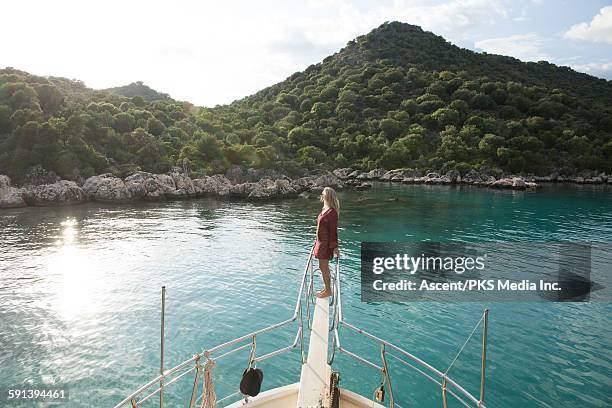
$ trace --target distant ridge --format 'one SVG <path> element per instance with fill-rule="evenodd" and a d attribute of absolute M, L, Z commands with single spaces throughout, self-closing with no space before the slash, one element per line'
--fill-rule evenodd
<path fill-rule="evenodd" d="M 105 90 L 110 92 L 130 98 L 138 96 L 142 97 L 145 101 L 164 100 L 173 100 L 168 94 L 159 92 L 153 89 L 146 85 L 141 81 L 137 81 L 124 86 L 109 88 Z"/>

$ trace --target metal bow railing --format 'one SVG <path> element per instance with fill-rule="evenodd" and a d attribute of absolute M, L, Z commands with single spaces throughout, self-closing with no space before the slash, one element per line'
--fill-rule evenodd
<path fill-rule="evenodd" d="M 170 369 L 164 370 L 163 365 L 160 374 L 123 399 L 114 408 L 130 407 L 134 408 L 143 406 L 144 403 L 155 396 L 159 396 L 159 408 L 164 408 L 164 390 L 188 374 L 196 372 L 189 407 L 192 408 L 198 404 L 204 395 L 197 396 L 197 388 L 201 371 L 201 360 L 211 360 L 218 361 L 232 354 L 250 347 L 253 348 L 256 342 L 257 336 L 274 331 L 287 326 L 294 322 L 298 321 L 295 338 L 291 344 L 260 356 L 253 356 L 253 362 L 260 362 L 290 351 L 300 345 L 302 362 L 305 362 L 304 351 L 304 333 L 303 314 L 304 302 L 307 310 L 308 319 L 310 323 L 309 313 L 313 287 L 312 266 L 313 250 L 311 249 L 301 280 L 298 296 L 293 314 L 290 318 L 258 330 L 203 351 L 195 355 Z M 239 390 L 218 400 L 217 404 L 233 399 L 239 400 L 242 395 Z M 163 361 L 163 354 L 160 359 Z"/>
<path fill-rule="evenodd" d="M 466 407 L 486 408 L 484 391 L 485 381 L 486 354 L 488 323 L 488 309 L 485 309 L 481 318 L 459 352 L 446 371 L 442 372 L 413 354 L 358 327 L 347 322 L 343 317 L 341 287 L 340 262 L 337 260 L 333 280 L 333 303 L 332 324 L 330 330 L 332 334 L 332 346 L 328 363 L 332 365 L 336 351 L 343 353 L 381 372 L 385 378 L 390 394 L 389 407 L 401 407 L 395 400 L 391 386 L 390 377 L 386 362 L 385 355 L 390 356 L 399 362 L 415 370 L 426 378 L 440 386 L 443 407 L 447 408 L 447 392 Z M 483 325 L 483 333 L 481 363 L 480 394 L 478 398 L 448 376 L 448 372 L 469 340 L 473 335 L 482 321 Z M 340 326 L 346 328 L 364 337 L 377 343 L 381 349 L 381 366 L 351 351 L 341 345 L 339 330 Z"/>
<path fill-rule="evenodd" d="M 205 389 L 198 398 L 198 386 L 201 375 L 202 361 L 214 360 L 216 362 L 239 351 L 251 348 L 252 354 L 252 362 L 260 362 L 293 350 L 299 345 L 302 363 L 306 362 L 304 352 L 304 330 L 311 328 L 310 308 L 315 301 L 314 284 L 313 251 L 312 247 L 303 273 L 293 315 L 290 318 L 205 350 L 167 370 L 163 368 L 163 307 L 162 311 L 162 349 L 160 374 L 130 394 L 113 408 L 131 407 L 136 408 L 158 395 L 160 408 L 164 408 L 164 390 L 188 374 L 194 373 L 194 381 L 188 408 L 198 406 L 205 394 Z M 466 407 L 486 408 L 484 402 L 484 388 L 486 353 L 486 339 L 488 316 L 488 310 L 485 311 L 479 323 L 484 321 L 484 328 L 481 377 L 480 398 L 477 398 L 448 376 L 448 370 L 442 372 L 414 355 L 393 344 L 363 330 L 345 321 L 342 312 L 340 264 L 338 259 L 332 277 L 332 322 L 330 329 L 332 336 L 332 346 L 328 363 L 332 364 L 337 351 L 345 354 L 381 372 L 384 376 L 390 395 L 390 407 L 402 408 L 395 401 L 385 357 L 389 356 L 412 368 L 422 375 L 440 386 L 442 393 L 443 407 L 446 408 L 446 396 L 447 392 Z M 379 344 L 382 362 L 380 366 L 364 357 L 350 351 L 341 345 L 339 330 L 341 326 Z M 297 321 L 296 335 L 293 342 L 289 345 L 259 356 L 254 354 L 257 337 L 290 325 Z M 236 391 L 215 401 L 221 403 L 242 398 L 240 391 Z M 304 325 L 304 308 L 307 321 Z M 163 292 L 163 302 L 165 302 L 165 292 Z"/>

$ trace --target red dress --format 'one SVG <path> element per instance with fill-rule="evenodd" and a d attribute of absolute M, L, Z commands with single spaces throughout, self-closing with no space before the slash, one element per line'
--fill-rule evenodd
<path fill-rule="evenodd" d="M 316 241 L 314 249 L 314 256 L 318 259 L 331 259 L 333 256 L 333 250 L 338 247 L 338 237 L 337 232 L 338 214 L 334 208 L 328 208 L 322 211 L 317 218 L 317 224 Z"/>

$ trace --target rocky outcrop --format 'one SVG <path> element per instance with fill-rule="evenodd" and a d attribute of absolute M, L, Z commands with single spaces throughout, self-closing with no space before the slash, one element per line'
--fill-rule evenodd
<path fill-rule="evenodd" d="M 414 169 L 393 169 L 395 170 L 390 170 L 383 174 L 379 179 L 381 181 L 386 181 L 401 182 L 405 179 L 414 179 L 422 177 L 423 175 L 422 171 Z"/>
<path fill-rule="evenodd" d="M 168 197 L 176 197 L 179 195 L 174 193 L 176 189 L 174 179 L 170 176 L 166 174 L 154 174 L 140 171 L 132 174 L 124 179 L 127 189 L 132 192 L 134 199 L 140 199 L 148 201 L 157 201 L 166 199 Z"/>
<path fill-rule="evenodd" d="M 445 174 L 445 178 L 451 183 L 459 183 L 463 180 L 462 179 L 460 172 L 456 170 L 450 170 Z"/>
<path fill-rule="evenodd" d="M 451 170 L 446 173 L 447 174 L 441 175 L 435 172 L 428 173 L 426 176 L 413 179 L 417 183 L 432 184 L 455 184 L 461 182 L 462 179 L 460 173 L 456 170 Z"/>
<path fill-rule="evenodd" d="M 298 190 L 294 188 L 294 187 L 290 182 L 289 180 L 275 180 L 276 187 L 278 196 L 283 197 L 294 197 L 298 195 Z"/>
<path fill-rule="evenodd" d="M 155 174 L 139 171 L 123 179 L 116 177 L 110 173 L 88 178 L 85 182 L 83 188 L 92 200 L 102 202 L 126 202 L 138 200 L 153 201 L 163 200 L 167 198 L 195 197 L 196 193 L 196 189 L 193 182 L 189 177 L 179 173 L 163 174 Z"/>
<path fill-rule="evenodd" d="M 354 179 L 361 175 L 363 172 L 359 170 L 355 170 L 348 174 L 346 178 L 353 179 Z"/>
<path fill-rule="evenodd" d="M 277 189 L 276 185 L 274 181 L 268 179 L 264 179 L 252 184 L 247 198 L 254 200 L 262 200 L 269 199 L 277 197 Z"/>
<path fill-rule="evenodd" d="M 226 171 L 225 176 L 232 184 L 254 183 L 264 179 L 276 180 L 281 179 L 290 179 L 286 175 L 273 169 L 261 169 L 247 168 L 243 166 L 233 165 Z"/>
<path fill-rule="evenodd" d="M 485 174 L 472 169 L 468 172 L 462 177 L 462 181 L 466 184 L 481 185 L 485 186 L 496 181 L 496 179 L 494 176 Z"/>
<path fill-rule="evenodd" d="M 152 188 L 147 194 L 146 199 L 151 197 L 156 198 L 163 195 L 164 198 L 169 196 L 169 194 L 173 194 L 175 187 L 174 181 L 172 177 L 166 174 L 152 174 L 152 177 L 149 183 Z"/>
<path fill-rule="evenodd" d="M 498 179 L 493 174 L 501 173 L 499 169 L 493 169 L 486 167 L 482 167 L 480 171 L 472 169 L 462 175 L 458 170 L 449 170 L 445 173 L 431 172 L 424 174 L 420 169 L 396 169 L 387 171 L 376 169 L 369 172 L 363 172 L 356 170 L 349 172 L 350 169 L 339 169 L 333 173 L 338 177 L 342 176 L 344 185 L 350 186 L 357 189 L 364 189 L 368 187 L 362 185 L 363 181 L 368 180 L 376 180 L 390 182 L 400 182 L 406 184 L 425 184 L 440 185 L 463 184 L 482 186 L 490 186 L 494 188 L 533 189 L 539 186 L 536 181 L 538 181 L 535 176 L 511 176 Z M 600 176 L 589 178 L 590 182 L 597 183 L 603 182 L 604 178 L 601 174 Z M 587 181 L 580 181 L 584 183 Z"/>
<path fill-rule="evenodd" d="M 278 198 L 296 197 L 301 193 L 319 193 L 327 186 L 340 190 L 345 188 L 345 184 L 337 175 L 332 172 L 328 172 L 320 175 L 303 177 L 292 180 L 285 178 L 275 180 L 266 178 L 253 182 L 233 184 L 227 179 L 223 178 L 220 184 L 217 180 L 215 184 L 219 184 L 224 191 L 229 191 L 230 197 L 254 200 L 264 200 Z M 196 182 L 196 184 L 204 183 L 208 184 L 209 181 Z M 210 189 L 216 191 L 219 189 L 215 186 Z"/>
<path fill-rule="evenodd" d="M 311 177 L 303 177 L 292 181 L 292 184 L 293 188 L 300 192 L 309 192 L 313 184 L 313 178 Z"/>
<path fill-rule="evenodd" d="M 74 182 L 65 180 L 61 180 L 51 184 L 45 184 L 33 186 L 25 186 L 23 195 L 24 199 L 28 205 L 37 206 L 60 205 L 69 205 L 82 203 L 88 201 L 88 196 L 85 191 Z"/>
<path fill-rule="evenodd" d="M 344 188 L 344 183 L 335 175 L 331 172 L 328 172 L 319 176 L 315 176 L 313 180 L 312 187 L 321 188 L 327 187 L 331 187 L 336 189 L 340 189 Z"/>
<path fill-rule="evenodd" d="M 23 194 L 23 190 L 12 186 L 11 181 L 9 177 L 5 175 L 0 175 L 0 208 L 12 208 L 23 207 L 27 205 L 24 199 Z"/>
<path fill-rule="evenodd" d="M 225 176 L 232 184 L 239 184 L 244 183 L 246 182 L 244 172 L 242 167 L 240 166 L 232 166 L 226 171 Z"/>
<path fill-rule="evenodd" d="M 540 183 L 555 182 L 567 182 L 583 184 L 612 184 L 612 178 L 605 173 L 590 171 L 575 173 L 566 168 L 554 171 L 549 176 L 523 175 L 503 175 L 500 169 L 483 166 L 478 170 L 472 169 L 466 172 L 452 170 L 426 173 L 422 170 L 406 168 L 390 170 L 376 169 L 366 172 L 349 168 L 344 168 L 317 174 L 304 176 L 292 179 L 274 170 L 250 169 L 235 165 L 224 175 L 215 175 L 192 179 L 176 167 L 167 174 L 155 174 L 139 171 L 123 179 L 109 173 L 91 177 L 84 181 L 82 189 L 73 182 L 58 180 L 55 174 L 38 166 L 31 169 L 28 176 L 29 184 L 22 188 L 13 187 L 8 176 L 0 176 L 0 207 L 17 207 L 27 205 L 62 205 L 82 202 L 88 199 L 105 202 L 126 202 L 140 200 L 161 200 L 201 196 L 230 197 L 257 201 L 299 196 L 314 198 L 327 186 L 340 190 L 348 187 L 363 191 L 372 187 L 371 181 L 398 182 L 413 184 L 450 185 L 454 184 L 484 186 L 500 189 L 528 190 L 538 188 Z"/>
<path fill-rule="evenodd" d="M 290 183 L 293 189 L 298 193 L 305 191 L 309 191 L 315 193 L 320 193 L 326 187 L 331 187 L 338 190 L 344 189 L 346 185 L 346 182 L 340 179 L 337 175 L 332 172 L 328 172 L 317 176 L 309 176 L 290 181 Z"/>
<path fill-rule="evenodd" d="M 196 196 L 196 189 L 192 180 L 190 177 L 182 173 L 173 172 L 169 174 L 173 181 L 175 188 L 165 194 L 169 198 L 187 198 Z"/>
<path fill-rule="evenodd" d="M 124 181 L 120 178 L 115 177 L 110 173 L 94 176 L 87 179 L 83 185 L 83 189 L 87 194 L 91 200 L 102 202 L 127 202 L 133 200 L 135 196 L 134 192 L 130 190 Z"/>
<path fill-rule="evenodd" d="M 151 192 L 155 192 L 157 189 L 154 175 L 147 172 L 137 171 L 124 179 L 124 184 L 134 199 L 145 199 Z M 157 192 L 157 199 L 165 198 L 164 191 Z"/>
<path fill-rule="evenodd" d="M 563 169 L 559 170 L 555 170 L 549 175 L 526 176 L 525 178 L 526 182 L 531 181 L 542 183 L 563 183 L 586 184 L 601 184 L 612 183 L 612 177 L 603 172 L 589 171 L 587 170 L 575 173 L 568 169 Z"/>
<path fill-rule="evenodd" d="M 255 183 L 239 183 L 241 184 L 236 184 L 231 186 L 230 189 L 230 197 L 239 198 L 247 198 L 250 194 L 254 187 Z"/>
<path fill-rule="evenodd" d="M 208 176 L 198 179 L 193 180 L 194 187 L 198 196 L 213 196 L 228 197 L 230 194 L 230 190 L 233 184 L 225 176 L 221 175 L 214 175 L 212 176 Z"/>
<path fill-rule="evenodd" d="M 584 184 L 602 184 L 603 182 L 603 181 L 602 177 L 598 176 L 594 176 L 596 177 L 592 177 L 584 179 Z"/>
<path fill-rule="evenodd" d="M 527 187 L 524 179 L 517 177 L 512 178 L 503 178 L 495 181 L 489 184 L 490 188 L 513 189 L 524 189 Z"/>
<path fill-rule="evenodd" d="M 291 186 L 287 180 L 277 180 L 263 179 L 251 185 L 249 194 L 246 198 L 253 200 L 267 200 L 277 198 L 285 198 L 297 196 L 297 191 Z"/>
<path fill-rule="evenodd" d="M 361 180 L 377 180 L 379 179 L 387 173 L 387 171 L 383 169 L 374 169 L 369 172 L 365 173 L 362 173 L 357 176 L 356 179 Z"/>
<path fill-rule="evenodd" d="M 342 180 L 347 179 L 349 176 L 354 170 L 350 168 L 342 168 L 340 169 L 335 169 L 333 172 L 334 175 Z"/>
<path fill-rule="evenodd" d="M 297 197 L 300 190 L 295 188 L 288 180 L 281 179 L 277 180 L 263 179 L 253 183 L 243 183 L 232 185 L 229 189 L 230 196 L 232 197 L 256 201 L 267 200 L 282 198 Z"/>

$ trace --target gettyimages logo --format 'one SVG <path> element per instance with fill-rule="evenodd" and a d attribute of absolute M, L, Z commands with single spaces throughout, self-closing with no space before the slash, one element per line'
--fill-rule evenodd
<path fill-rule="evenodd" d="M 462 274 L 467 270 L 483 270 L 485 266 L 485 256 L 469 257 L 470 256 L 459 257 L 424 256 L 423 252 L 420 256 L 414 257 L 405 253 L 401 255 L 396 253 L 395 257 L 375 257 L 372 261 L 373 266 L 372 270 L 374 274 L 381 274 L 387 270 L 403 270 L 413 275 L 418 271 L 437 270 L 454 271 L 455 273 Z"/>
<path fill-rule="evenodd" d="M 401 302 L 422 301 L 564 301 L 580 302 L 611 299 L 608 270 L 612 264 L 612 252 L 610 246 L 585 244 L 549 243 L 526 244 L 522 243 L 488 244 L 444 243 L 366 243 L 361 244 L 362 301 L 371 302 L 392 300 Z M 595 269 L 592 261 L 596 256 Z"/>

